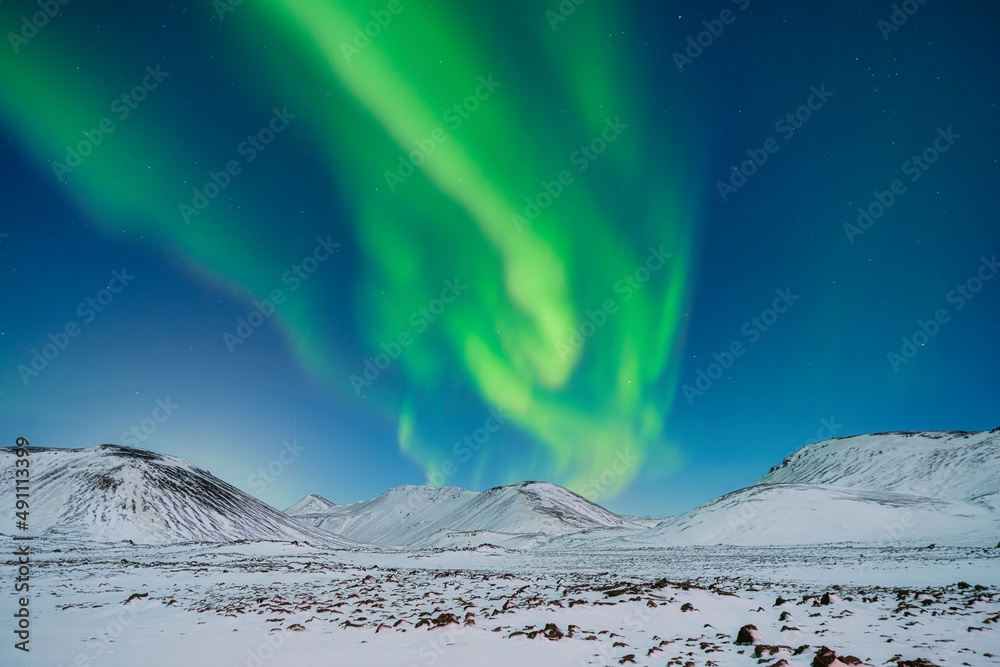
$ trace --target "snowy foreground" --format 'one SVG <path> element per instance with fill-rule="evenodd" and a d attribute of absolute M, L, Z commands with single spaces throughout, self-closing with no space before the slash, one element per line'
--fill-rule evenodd
<path fill-rule="evenodd" d="M 336 550 L 299 543 L 256 542 L 146 546 L 38 539 L 31 542 L 32 630 L 29 655 L 13 649 L 10 613 L 2 614 L 1 665 L 210 665 L 256 667 L 286 665 L 698 665 L 843 665 L 857 659 L 871 665 L 1000 665 L 1000 549 L 981 547 L 857 547 L 841 545 L 790 547 L 664 547 L 621 550 L 519 551 L 490 547 L 466 550 Z M 14 552 L 13 539 L 0 537 L 4 554 Z M 840 659 L 819 655 L 826 646 Z M 3 569 L 13 573 L 9 556 Z"/>
<path fill-rule="evenodd" d="M 8 594 L 0 613 L 0 666 L 164 665 L 245 667 L 347 665 L 421 667 L 456 665 L 625 665 L 833 667 L 856 664 L 892 667 L 1000 666 L 1000 428 L 981 432 L 892 432 L 828 440 L 801 448 L 755 482 L 673 518 L 622 517 L 554 483 L 532 481 L 476 492 L 453 488 L 399 487 L 369 500 L 339 506 L 311 493 L 283 513 L 186 461 L 165 454 L 114 445 L 80 449 L 0 448 L 0 470 L 30 465 L 30 511 L 16 512 L 13 484 L 0 490 L 0 548 Z M 16 622 L 30 625 L 30 653 L 17 650 Z M 22 574 L 30 581 L 30 601 L 15 594 Z M 27 545 L 28 565 L 13 554 Z M 8 535 L 41 537 L 17 542 Z M 23 606 L 31 618 L 15 617 Z"/>

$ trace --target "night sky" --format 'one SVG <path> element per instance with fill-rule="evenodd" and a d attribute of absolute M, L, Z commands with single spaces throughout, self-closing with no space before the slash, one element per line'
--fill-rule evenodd
<path fill-rule="evenodd" d="M 359 501 L 401 484 L 453 485 L 476 490 L 531 479 L 557 482 L 623 513 L 667 515 L 752 482 L 796 448 L 829 437 L 890 430 L 980 430 L 999 426 L 1000 217 L 999 8 L 982 2 L 644 2 L 630 3 L 286 0 L 155 4 L 0 2 L 0 112 L 3 206 L 0 222 L 0 435 L 7 446 L 23 434 L 36 446 L 132 445 L 180 456 L 280 508 L 313 491 L 339 503 Z"/>

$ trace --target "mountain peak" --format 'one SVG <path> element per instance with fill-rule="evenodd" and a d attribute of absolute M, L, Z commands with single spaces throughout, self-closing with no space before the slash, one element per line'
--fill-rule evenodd
<path fill-rule="evenodd" d="M 454 540 L 508 539 L 519 545 L 527 538 L 544 541 L 556 536 L 593 528 L 639 528 L 643 526 L 617 515 L 565 488 L 553 483 L 533 480 L 476 492 L 453 487 L 409 486 L 396 487 L 373 499 L 314 512 L 297 511 L 292 513 L 312 525 L 365 542 L 386 546 L 415 545 L 427 547 L 453 545 Z"/>
<path fill-rule="evenodd" d="M 229 542 L 239 540 L 305 541 L 337 547 L 358 546 L 355 542 L 316 529 L 284 514 L 195 466 L 178 458 L 141 449 L 116 445 L 102 445 L 82 449 L 32 448 L 32 526 L 40 535 L 109 542 L 128 540 L 142 544 L 158 544 L 184 542 Z M 1 448 L 0 467 L 13 467 L 14 448 Z M 0 525 L 5 532 L 14 533 L 5 516 Z"/>
<path fill-rule="evenodd" d="M 962 544 L 995 544 L 1000 526 L 1000 430 L 976 432 L 962 431 L 897 431 L 836 438 L 810 444 L 791 454 L 754 484 L 712 500 L 680 516 L 670 518 L 643 533 L 628 537 L 626 541 L 644 544 L 757 544 L 779 545 L 848 542 L 887 543 L 925 541 L 943 541 Z"/>
<path fill-rule="evenodd" d="M 311 514 L 323 512 L 337 506 L 334 503 L 323 497 L 316 494 L 309 494 L 289 507 L 284 510 L 284 513 L 293 516 L 303 514 Z"/>

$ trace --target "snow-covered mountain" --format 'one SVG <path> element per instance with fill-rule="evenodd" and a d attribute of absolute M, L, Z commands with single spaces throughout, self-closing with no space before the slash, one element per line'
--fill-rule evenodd
<path fill-rule="evenodd" d="M 310 494 L 286 509 L 285 513 L 291 516 L 302 514 L 314 514 L 324 512 L 336 507 L 334 503 L 321 496 L 314 494 Z"/>
<path fill-rule="evenodd" d="M 82 449 L 30 448 L 30 534 L 100 541 L 131 540 L 136 543 L 157 544 L 193 541 L 224 542 L 243 540 L 309 541 L 313 544 L 340 547 L 358 546 L 355 542 L 330 534 L 292 518 L 181 459 L 144 450 L 113 445 Z M 15 534 L 13 486 L 4 484 L 1 532 Z M 14 471 L 14 448 L 0 448 L 0 469 Z"/>
<path fill-rule="evenodd" d="M 552 537 L 594 528 L 642 529 L 642 525 L 617 515 L 560 486 L 545 482 L 524 482 L 475 492 L 452 487 L 405 486 L 392 489 L 373 499 L 348 505 L 333 506 L 319 512 L 301 511 L 314 505 L 309 496 L 285 511 L 306 523 L 355 540 L 386 546 L 454 547 L 461 546 L 476 546 L 487 543 L 524 548 L 545 542 Z"/>
<path fill-rule="evenodd" d="M 789 456 L 752 486 L 732 492 L 644 531 L 619 537 L 631 543 L 658 545 L 727 544 L 766 545 L 811 544 L 833 542 L 866 542 L 886 545 L 933 541 L 955 544 L 996 544 L 1000 536 L 1000 428 L 987 432 L 893 432 L 832 439 L 809 445 Z"/>
<path fill-rule="evenodd" d="M 1000 507 L 1000 428 L 991 431 L 977 432 L 896 432 L 865 435 L 822 441 L 797 451 L 767 473 L 757 484 L 781 483 L 818 484 L 863 489 L 877 489 L 976 504 L 996 510 Z"/>
<path fill-rule="evenodd" d="M 282 513 L 179 458 L 133 448 L 108 445 L 86 449 L 31 449 L 31 533 L 77 539 L 162 544 L 188 541 L 297 540 L 346 549 L 366 544 L 420 548 L 473 548 L 492 544 L 516 549 L 727 544 L 740 545 L 783 545 L 859 542 L 890 545 L 934 542 L 958 545 L 995 545 L 1000 537 L 1000 428 L 987 432 L 894 432 L 838 438 L 809 445 L 789 456 L 754 484 L 715 499 L 684 514 L 662 520 L 617 515 L 560 486 L 544 482 L 527 482 L 475 492 L 452 487 L 406 486 L 392 489 L 373 499 L 341 506 L 311 494 Z M 13 485 L 6 485 L 0 498 L 4 508 L 0 533 L 15 534 Z M 14 448 L 0 448 L 0 468 L 13 470 Z"/>

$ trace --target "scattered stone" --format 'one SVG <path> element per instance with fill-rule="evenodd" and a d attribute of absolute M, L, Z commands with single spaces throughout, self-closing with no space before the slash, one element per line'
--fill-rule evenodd
<path fill-rule="evenodd" d="M 754 644 L 759 643 L 763 640 L 755 625 L 747 624 L 740 628 L 735 643 L 738 644 Z"/>
<path fill-rule="evenodd" d="M 822 645 L 817 651 L 812 662 L 812 667 L 840 667 L 858 665 L 865 665 L 860 659 L 852 655 L 838 657 L 834 651 Z"/>
<path fill-rule="evenodd" d="M 758 659 L 758 660 L 766 655 L 769 656 L 773 656 L 783 649 L 790 650 L 790 647 L 784 647 L 775 645 L 757 644 L 754 649 L 754 657 Z"/>
<path fill-rule="evenodd" d="M 564 634 L 555 623 L 547 623 L 542 631 L 547 639 L 555 641 L 563 638 Z"/>

